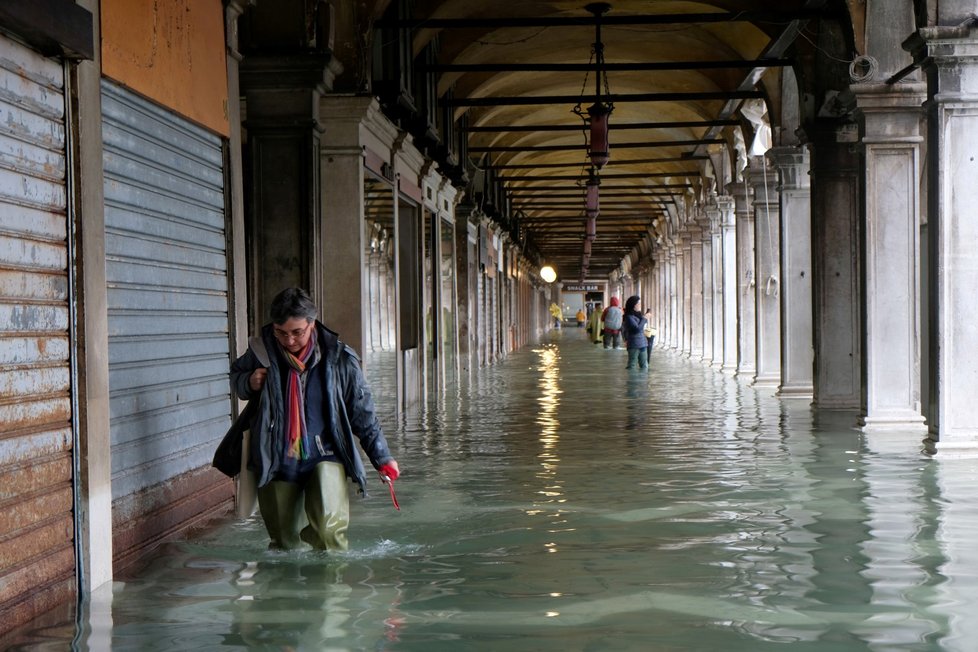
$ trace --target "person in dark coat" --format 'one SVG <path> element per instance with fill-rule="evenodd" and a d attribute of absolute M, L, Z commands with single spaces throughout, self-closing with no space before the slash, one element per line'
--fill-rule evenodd
<path fill-rule="evenodd" d="M 647 321 L 641 311 L 641 301 L 639 296 L 635 295 L 628 298 L 625 305 L 622 332 L 628 355 L 627 369 L 632 369 L 637 364 L 640 369 L 646 369 L 648 365 L 647 351 L 648 341 L 644 333 L 644 329 Z"/>
<path fill-rule="evenodd" d="M 286 288 L 273 299 L 270 309 L 271 322 L 263 327 L 259 337 L 252 337 L 248 351 L 231 365 L 231 384 L 239 398 L 259 401 L 251 427 L 250 467 L 258 478 L 258 504 L 273 547 L 292 549 L 307 544 L 319 549 L 346 549 L 349 518 L 348 484 L 351 478 L 365 495 L 366 475 L 356 445 L 357 441 L 384 482 L 396 480 L 400 473 L 396 460 L 392 457 L 374 409 L 373 399 L 354 351 L 340 341 L 337 335 L 317 320 L 317 308 L 307 293 L 299 288 Z"/>

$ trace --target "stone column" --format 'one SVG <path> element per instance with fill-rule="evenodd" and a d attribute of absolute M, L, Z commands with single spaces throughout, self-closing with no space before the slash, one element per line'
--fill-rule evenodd
<path fill-rule="evenodd" d="M 675 329 L 673 335 L 673 344 L 674 348 L 681 352 L 684 350 L 684 333 L 686 322 L 684 312 L 684 298 L 685 276 L 684 272 L 685 268 L 685 254 L 680 240 L 675 246 L 675 270 L 674 293 L 673 300 L 675 308 Z"/>
<path fill-rule="evenodd" d="M 389 152 L 397 135 L 396 130 L 383 116 L 375 99 L 363 96 L 343 96 L 333 95 L 322 98 L 320 106 L 321 119 L 331 126 L 322 139 L 321 156 L 321 189 L 322 223 L 313 275 L 321 287 L 321 305 L 328 324 L 339 333 L 344 341 L 362 355 L 367 348 L 366 283 L 366 230 L 364 218 L 364 174 L 363 155 L 364 147 L 375 141 L 374 149 Z"/>
<path fill-rule="evenodd" d="M 751 199 L 749 189 L 744 183 L 733 183 L 728 186 L 728 193 L 733 197 L 735 204 L 737 251 L 737 313 L 738 341 L 737 375 L 753 380 L 756 369 L 756 323 L 757 319 L 755 289 L 756 283 L 754 251 L 754 220 L 750 205 Z"/>
<path fill-rule="evenodd" d="M 668 322 L 666 336 L 663 342 L 668 348 L 677 349 L 676 343 L 678 335 L 678 300 L 676 294 L 677 264 L 675 246 L 671 240 L 667 242 L 667 285 L 666 302 L 665 306 Z"/>
<path fill-rule="evenodd" d="M 720 219 L 721 241 L 721 274 L 720 281 L 722 301 L 722 362 L 721 371 L 732 374 L 736 372 L 738 348 L 737 343 L 738 328 L 737 273 L 737 241 L 735 207 L 735 200 L 729 196 L 719 196 L 717 200 Z"/>
<path fill-rule="evenodd" d="M 860 160 L 851 143 L 845 141 L 848 135 L 845 126 L 824 120 L 813 132 L 812 169 L 814 335 L 815 362 L 814 367 L 814 406 L 818 408 L 845 409 L 858 409 L 860 405 L 861 371 L 860 313 L 858 304 L 860 255 L 859 238 L 859 182 Z"/>
<path fill-rule="evenodd" d="M 713 340 L 711 365 L 718 368 L 723 366 L 724 334 L 723 276 L 723 246 L 720 208 L 714 204 L 707 209 L 707 215 L 710 221 L 710 235 L 712 242 L 712 302 L 713 324 L 712 334 Z"/>
<path fill-rule="evenodd" d="M 850 87 L 856 95 L 858 111 L 863 121 L 863 140 L 865 155 L 865 198 L 866 218 L 864 282 L 865 292 L 865 392 L 860 421 L 863 429 L 924 430 L 920 401 L 920 312 L 919 279 L 920 177 L 920 150 L 923 139 L 920 130 L 921 106 L 926 96 L 926 85 L 918 82 L 891 85 L 879 83 L 854 84 Z"/>
<path fill-rule="evenodd" d="M 710 228 L 710 220 L 705 220 L 702 232 L 702 311 L 703 317 L 702 326 L 703 348 L 701 360 L 709 364 L 713 363 L 714 348 L 714 270 L 713 238 Z"/>
<path fill-rule="evenodd" d="M 766 158 L 757 157 L 752 160 L 750 171 L 750 182 L 753 187 L 753 209 L 755 233 L 755 308 L 757 316 L 755 338 L 756 366 L 754 381 L 755 386 L 776 388 L 780 385 L 781 359 L 781 321 L 780 220 L 779 197 L 774 171 L 769 169 Z"/>
<path fill-rule="evenodd" d="M 679 288 L 681 322 L 680 351 L 684 356 L 688 356 L 690 351 L 692 317 L 691 310 L 691 262 L 692 258 L 691 241 L 688 231 L 684 231 L 681 236 L 681 284 Z"/>
<path fill-rule="evenodd" d="M 339 64 L 327 54 L 246 56 L 240 64 L 241 93 L 246 98 L 247 112 L 245 123 L 251 163 L 250 204 L 250 246 L 247 259 L 254 263 L 249 269 L 252 332 L 266 322 L 271 299 L 284 287 L 300 286 L 308 289 L 319 306 L 323 300 L 320 276 L 314 272 L 317 245 L 320 234 L 320 167 L 319 148 L 324 126 L 320 121 L 319 100 L 328 89 Z"/>
<path fill-rule="evenodd" d="M 922 29 L 905 45 L 923 67 L 928 82 L 928 225 L 929 355 L 931 360 L 929 370 L 928 451 L 945 456 L 978 456 L 978 376 L 975 372 L 974 354 L 978 349 L 978 329 L 976 325 L 975 290 L 978 286 L 978 222 L 975 218 L 974 186 L 978 171 L 978 40 L 971 27 L 931 27 Z M 967 20 L 964 24 L 973 25 L 973 3 L 941 5 L 942 25 L 958 24 L 955 18 Z M 953 10 L 961 7 L 961 16 L 943 16 L 943 12 Z"/>
<path fill-rule="evenodd" d="M 702 230 L 697 226 L 691 226 L 689 231 L 690 245 L 690 275 L 689 286 L 690 342 L 688 351 L 691 358 L 698 360 L 702 358 L 703 348 L 703 253 Z"/>
<path fill-rule="evenodd" d="M 808 150 L 804 147 L 776 147 L 767 153 L 780 175 L 781 224 L 781 384 L 778 392 L 781 397 L 811 399 L 813 395 L 813 352 L 811 205 Z"/>

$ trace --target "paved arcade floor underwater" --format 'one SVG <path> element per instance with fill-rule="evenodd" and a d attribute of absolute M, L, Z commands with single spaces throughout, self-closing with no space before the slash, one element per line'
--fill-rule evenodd
<path fill-rule="evenodd" d="M 566 329 L 473 376 L 471 382 L 423 411 L 386 428 L 404 473 L 396 485 L 403 512 L 396 512 L 377 481 L 368 500 L 354 501 L 349 553 L 270 552 L 259 520 L 227 521 L 187 541 L 168 544 L 140 574 L 118 581 L 89 605 L 80 623 L 40 621 L 25 648 L 100 650 L 352 650 L 484 651 L 595 650 L 761 652 L 789 648 L 794 652 L 975 650 L 978 637 L 978 463 L 923 457 L 916 437 L 867 437 L 850 428 L 854 416 L 812 412 L 806 401 L 783 401 L 670 351 L 655 350 L 651 372 L 624 370 L 625 354 L 590 345 L 583 330 Z"/>

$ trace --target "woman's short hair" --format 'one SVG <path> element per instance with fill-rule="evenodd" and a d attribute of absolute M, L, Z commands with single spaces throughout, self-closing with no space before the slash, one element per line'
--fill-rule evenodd
<path fill-rule="evenodd" d="M 301 318 L 311 321 L 317 318 L 317 310 L 316 306 L 306 291 L 300 288 L 292 287 L 283 290 L 273 298 L 270 308 L 270 316 L 274 324 L 282 324 L 293 318 Z"/>

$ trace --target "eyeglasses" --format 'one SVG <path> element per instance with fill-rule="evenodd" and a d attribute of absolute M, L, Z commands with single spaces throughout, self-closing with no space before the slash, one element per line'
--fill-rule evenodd
<path fill-rule="evenodd" d="M 276 338 L 281 341 L 298 340 L 307 334 L 313 323 L 309 322 L 305 327 L 294 329 L 288 331 L 275 327 L 273 331 Z"/>

